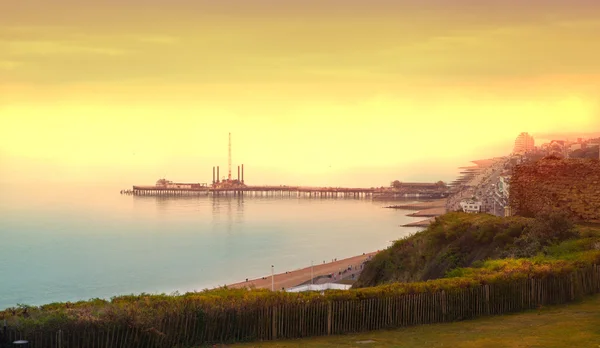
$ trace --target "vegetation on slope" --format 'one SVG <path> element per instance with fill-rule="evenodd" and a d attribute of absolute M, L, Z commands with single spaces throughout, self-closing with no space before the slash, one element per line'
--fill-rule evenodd
<path fill-rule="evenodd" d="M 496 269 L 500 263 L 509 267 L 519 262 L 524 264 L 531 263 L 532 259 L 519 261 L 506 259 L 531 258 L 537 256 L 536 262 L 545 261 L 551 263 L 561 259 L 572 260 L 584 256 L 579 253 L 598 249 L 600 241 L 600 230 L 592 227 L 575 226 L 562 212 L 553 211 L 543 213 L 534 219 L 519 217 L 503 218 L 485 214 L 474 215 L 457 212 L 447 214 L 438 218 L 425 230 L 396 242 L 388 249 L 378 254 L 368 263 L 354 287 L 369 287 L 397 282 L 415 282 L 424 281 L 462 274 L 472 274 L 463 269 L 468 267 L 483 268 L 493 264 L 485 260 L 504 259 L 505 261 L 494 263 Z"/>

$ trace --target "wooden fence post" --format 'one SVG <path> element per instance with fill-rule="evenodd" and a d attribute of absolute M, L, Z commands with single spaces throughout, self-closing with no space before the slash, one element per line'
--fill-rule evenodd
<path fill-rule="evenodd" d="M 527 279 L 529 280 L 530 289 L 529 294 L 529 309 L 534 308 L 536 303 L 535 304 L 534 291 L 535 288 L 534 283 L 534 279 L 532 278 Z"/>
<path fill-rule="evenodd" d="M 445 289 L 444 291 L 443 289 L 441 292 L 441 301 L 442 317 L 443 315 L 442 320 L 444 322 L 446 322 L 447 318 L 447 307 L 446 302 L 447 302 Z"/>
<path fill-rule="evenodd" d="M 328 302 L 327 317 L 327 335 L 331 335 L 332 333 L 332 302 Z"/>
<path fill-rule="evenodd" d="M 485 295 L 485 301 L 486 315 L 490 315 L 490 293 L 489 284 L 485 284 L 487 285 L 484 285 Z"/>
<path fill-rule="evenodd" d="M 273 306 L 272 313 L 272 340 L 276 340 L 277 338 L 277 306 Z"/>

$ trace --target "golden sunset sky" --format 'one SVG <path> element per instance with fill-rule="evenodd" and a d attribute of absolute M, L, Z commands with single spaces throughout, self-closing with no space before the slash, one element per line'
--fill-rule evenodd
<path fill-rule="evenodd" d="M 210 182 L 212 165 L 221 165 L 221 174 L 226 174 L 228 131 L 233 134 L 233 167 L 244 162 L 248 184 L 291 184 L 349 186 L 386 186 L 393 178 L 406 181 L 453 180 L 457 167 L 471 160 L 510 153 L 515 137 L 524 130 L 534 135 L 600 133 L 600 1 L 478 0 L 303 0 L 134 0 L 130 1 L 52 0 L 0 0 L 0 182 L 18 183 L 29 181 L 119 182 L 125 184 L 152 184 L 160 177 L 183 182 Z"/>

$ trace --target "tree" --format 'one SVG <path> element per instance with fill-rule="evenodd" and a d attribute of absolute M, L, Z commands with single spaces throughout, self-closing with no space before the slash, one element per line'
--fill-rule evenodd
<path fill-rule="evenodd" d="M 402 183 L 398 180 L 396 180 L 392 182 L 391 185 L 392 188 L 398 189 L 402 187 Z"/>
<path fill-rule="evenodd" d="M 594 147 L 589 147 L 585 149 L 579 149 L 575 150 L 571 153 L 569 157 L 574 158 L 588 158 L 595 159 L 599 158 L 599 147 L 597 146 L 592 146 Z"/>

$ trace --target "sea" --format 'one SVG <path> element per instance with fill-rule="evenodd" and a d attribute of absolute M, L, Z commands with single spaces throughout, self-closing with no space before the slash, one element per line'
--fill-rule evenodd
<path fill-rule="evenodd" d="M 209 196 L 167 197 L 120 195 L 120 186 L 92 184 L 5 186 L 0 190 L 0 309 L 24 304 L 33 305 L 100 298 L 108 299 L 118 295 L 149 293 L 181 293 L 208 289 L 270 274 L 272 264 L 276 274 L 320 263 L 384 249 L 394 241 L 415 232 L 420 229 L 399 226 L 419 219 L 406 216 L 410 211 L 383 208 L 395 202 L 366 199 L 343 198 L 267 197 L 213 197 Z"/>

